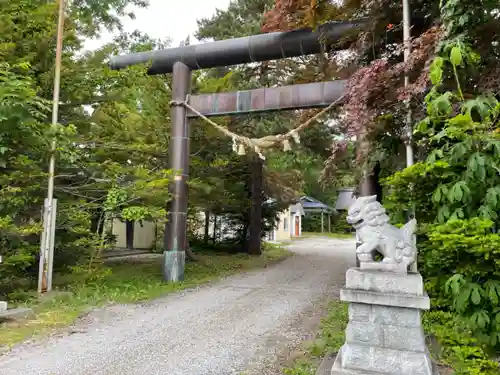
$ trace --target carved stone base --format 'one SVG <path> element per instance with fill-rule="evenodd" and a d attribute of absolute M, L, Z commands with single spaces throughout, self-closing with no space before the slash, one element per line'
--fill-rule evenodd
<path fill-rule="evenodd" d="M 421 275 L 412 273 L 406 274 L 356 268 L 347 270 L 346 279 L 346 288 L 341 291 L 341 300 L 349 302 L 349 321 L 346 331 L 346 340 L 337 357 L 331 371 L 331 375 L 437 375 L 438 373 L 430 358 L 421 322 L 421 310 L 429 309 L 430 301 L 424 291 Z"/>

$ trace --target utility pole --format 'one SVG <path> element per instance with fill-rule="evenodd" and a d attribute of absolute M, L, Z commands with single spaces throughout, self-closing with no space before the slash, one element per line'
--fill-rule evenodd
<path fill-rule="evenodd" d="M 409 59 L 411 51 L 411 31 L 410 0 L 403 0 L 403 28 L 404 50 L 404 62 L 407 63 Z M 407 167 L 413 166 L 414 162 L 414 157 L 412 145 L 412 137 L 413 133 L 412 120 L 412 116 L 410 98 L 407 102 L 406 135 L 406 153 Z M 408 219 L 411 219 L 415 217 L 415 207 L 412 206 L 408 215 Z M 404 83 L 405 88 L 409 86 L 409 74 L 405 72 Z M 411 272 L 418 272 L 418 264 L 416 260 L 415 262 L 411 267 Z M 416 247 L 416 236 L 413 234 L 413 242 Z M 410 190 L 414 190 L 414 186 L 410 185 Z"/>
<path fill-rule="evenodd" d="M 403 28 L 404 50 L 404 62 L 407 63 L 409 59 L 411 51 L 411 26 L 410 5 L 409 0 L 403 0 Z M 406 153 L 407 167 L 414 165 L 414 158 L 412 144 L 412 136 L 413 132 L 412 123 L 412 114 L 410 105 L 410 101 L 408 98 L 407 105 L 406 132 Z M 405 72 L 404 81 L 404 86 L 407 87 L 409 86 L 409 74 Z"/>
<path fill-rule="evenodd" d="M 56 142 L 55 137 L 51 143 L 48 175 L 48 185 L 47 196 L 44 210 L 43 221 L 44 233 L 42 237 L 40 260 L 40 271 L 38 289 L 38 293 L 49 292 L 52 288 L 52 265 L 53 257 L 56 208 L 54 204 L 54 185 Z M 60 78 L 62 54 L 64 23 L 65 0 L 59 0 L 56 51 L 54 80 L 53 97 L 52 122 L 52 127 L 56 126 L 58 122 L 59 99 L 60 93 Z"/>

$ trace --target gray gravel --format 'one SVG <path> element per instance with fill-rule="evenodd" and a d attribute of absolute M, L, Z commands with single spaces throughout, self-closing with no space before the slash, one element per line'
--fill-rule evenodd
<path fill-rule="evenodd" d="M 118 305 L 95 311 L 76 323 L 72 330 L 73 334 L 54 337 L 42 342 L 25 344 L 0 357 L 0 375 L 174 375 L 238 375 L 246 369 L 268 361 L 278 354 L 281 347 L 298 338 L 294 325 L 313 308 L 315 302 L 326 297 L 335 297 L 343 283 L 346 268 L 354 262 L 354 241 L 345 241 L 326 238 L 311 238 L 292 243 L 290 248 L 296 255 L 270 268 L 228 278 L 222 282 L 162 298 L 146 304 Z"/>

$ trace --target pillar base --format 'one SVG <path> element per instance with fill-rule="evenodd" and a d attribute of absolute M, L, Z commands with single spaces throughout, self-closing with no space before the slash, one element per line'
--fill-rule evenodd
<path fill-rule="evenodd" d="M 436 367 L 433 363 L 426 346 L 425 337 L 421 321 L 421 311 L 430 309 L 430 301 L 424 290 L 422 277 L 418 274 L 404 274 L 372 269 L 352 268 L 346 272 L 346 288 L 341 290 L 340 299 L 349 303 L 349 321 L 346 331 L 345 343 L 339 352 L 331 370 L 331 375 L 438 375 Z"/>
<path fill-rule="evenodd" d="M 184 281 L 185 256 L 186 258 L 185 251 L 164 251 L 164 280 L 168 282 L 175 282 Z"/>
<path fill-rule="evenodd" d="M 342 350 L 337 356 L 333 365 L 331 369 L 330 375 L 387 375 L 387 372 L 377 372 L 361 370 L 343 368 L 342 361 Z M 437 367 L 435 363 L 431 363 L 431 375 L 440 375 Z M 422 368 L 423 374 L 425 370 L 425 364 Z"/>

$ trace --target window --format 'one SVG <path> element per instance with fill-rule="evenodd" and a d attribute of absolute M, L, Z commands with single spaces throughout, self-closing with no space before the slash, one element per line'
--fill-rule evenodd
<path fill-rule="evenodd" d="M 285 231 L 288 230 L 288 218 L 284 218 L 284 229 Z"/>

